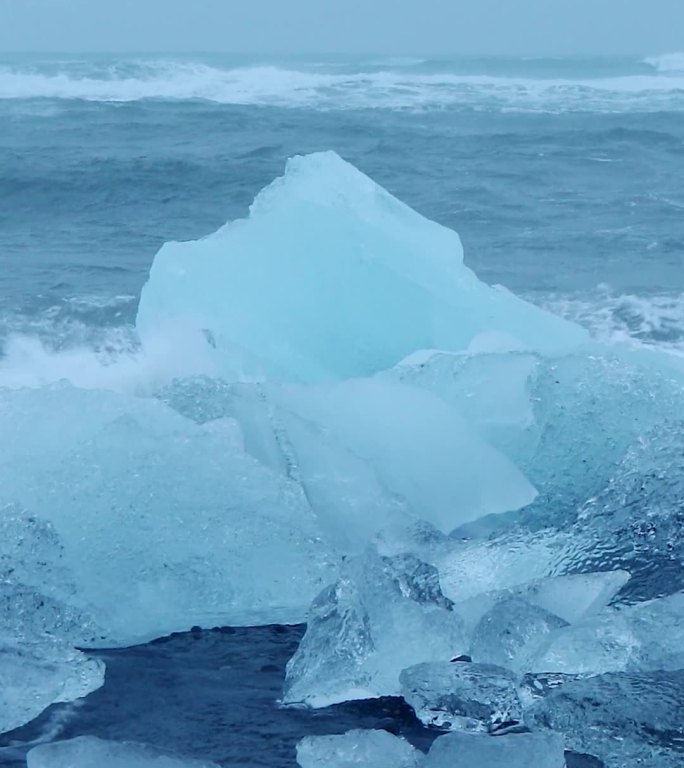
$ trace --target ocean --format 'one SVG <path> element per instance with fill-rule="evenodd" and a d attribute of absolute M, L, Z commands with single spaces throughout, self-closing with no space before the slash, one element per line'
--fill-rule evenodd
<path fill-rule="evenodd" d="M 684 150 L 684 55 L 647 59 L 509 60 L 333 59 L 272 61 L 206 57 L 4 59 L 0 65 L 0 345 L 14 333 L 35 336 L 51 347 L 120 343 L 135 315 L 137 298 L 156 250 L 166 241 L 195 239 L 246 213 L 255 194 L 282 171 L 286 157 L 332 148 L 412 207 L 461 233 L 467 262 L 486 282 L 497 283 L 587 325 L 598 337 L 632 337 L 642 342 L 684 349 L 684 180 L 680 171 Z"/>
<path fill-rule="evenodd" d="M 58 56 L 4 55 L 0 62 L 0 387 L 87 379 L 94 363 L 106 367 L 137 350 L 134 324 L 138 300 L 156 251 L 167 241 L 195 240 L 244 215 L 257 192 L 282 172 L 288 156 L 332 149 L 419 212 L 459 232 L 467 262 L 486 283 L 501 284 L 530 301 L 586 326 L 597 339 L 656 347 L 672 355 L 684 355 L 684 53 L 648 57 L 549 59 L 381 57 L 242 57 L 222 55 Z M 27 742 L 83 733 L 148 741 L 230 765 L 294 766 L 294 742 L 308 733 L 326 733 L 388 720 L 420 745 L 427 737 L 397 702 L 383 703 L 376 712 L 352 706 L 316 715 L 284 714 L 274 706 L 288 652 L 279 629 L 184 637 L 115 656 L 107 686 L 80 705 L 58 705 L 22 731 L 2 737 L 0 764 L 20 765 Z M 138 673 L 163 651 L 171 668 L 182 664 L 197 642 L 208 647 L 180 677 L 163 668 L 140 686 Z M 266 724 L 262 742 L 245 722 Z M 217 676 L 223 675 L 230 695 L 218 696 Z M 287 642 L 296 645 L 299 628 L 286 631 Z M 147 699 L 159 702 L 155 713 L 145 709 Z M 242 674 L 224 672 L 239 662 Z"/>

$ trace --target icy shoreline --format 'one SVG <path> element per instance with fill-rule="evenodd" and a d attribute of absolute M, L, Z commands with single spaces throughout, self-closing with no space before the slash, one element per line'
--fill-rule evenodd
<path fill-rule="evenodd" d="M 302 766 L 349 764 L 360 748 L 369 762 L 396 750 L 396 761 L 439 768 L 464 749 L 488 766 L 534 754 L 537 764 L 557 768 L 566 749 L 596 755 L 610 768 L 638 758 L 643 766 L 676 766 L 678 739 L 648 734 L 679 732 L 673 719 L 683 696 L 678 676 L 684 667 L 681 422 L 684 371 L 679 360 L 652 352 L 598 344 L 581 328 L 482 282 L 463 263 L 459 236 L 410 209 L 332 152 L 291 159 L 285 174 L 258 195 L 247 219 L 233 222 L 199 242 L 166 244 L 158 254 L 141 298 L 137 321 L 140 355 L 100 372 L 95 387 L 64 381 L 29 387 L 0 385 L 2 545 L 3 643 L 0 731 L 26 724 L 52 703 L 76 700 L 103 684 L 103 667 L 74 649 L 129 646 L 193 626 L 309 622 L 304 639 L 288 665 L 283 697 L 289 703 L 317 707 L 358 699 L 403 695 L 424 723 L 451 730 L 426 757 L 389 737 L 354 733 L 341 740 L 309 740 L 299 749 Z M 119 748 L 81 743 L 63 747 L 68 760 L 120 760 Z M 660 702 L 641 718 L 630 709 L 652 694 Z M 587 699 L 602 705 L 596 723 L 584 711 Z"/>

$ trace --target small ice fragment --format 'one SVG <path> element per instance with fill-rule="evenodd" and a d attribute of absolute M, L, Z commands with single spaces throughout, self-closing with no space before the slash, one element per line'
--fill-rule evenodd
<path fill-rule="evenodd" d="M 610 608 L 575 625 L 561 629 L 551 634 L 530 663 L 530 671 L 543 672 L 559 672 L 567 674 L 596 674 L 621 671 L 642 672 L 660 670 L 676 670 L 684 668 L 684 591 L 670 596 L 628 606 Z"/>
<path fill-rule="evenodd" d="M 219 768 L 215 763 L 177 756 L 152 746 L 130 742 L 121 742 L 107 741 L 91 736 L 82 736 L 71 740 L 39 745 L 30 750 L 27 756 L 27 768 Z"/>
<path fill-rule="evenodd" d="M 69 702 L 85 696 L 102 686 L 104 682 L 104 665 L 101 660 L 92 659 L 60 642 L 44 638 L 39 641 L 19 645 L 7 644 L 0 639 L 0 734 L 12 730 L 34 719 L 47 707 L 57 702 Z"/>
<path fill-rule="evenodd" d="M 399 676 L 402 669 L 424 661 L 446 661 L 463 650 L 466 642 L 460 618 L 452 609 L 452 603 L 442 595 L 436 570 L 411 555 L 382 558 L 370 550 L 361 556 L 349 559 L 342 567 L 340 581 L 322 592 L 312 605 L 305 635 L 297 651 L 288 664 L 284 695 L 285 703 L 304 702 L 317 708 L 345 700 L 369 698 L 400 694 Z"/>
<path fill-rule="evenodd" d="M 574 624 L 589 616 L 597 613 L 605 608 L 630 578 L 630 574 L 625 571 L 606 572 L 565 575 L 538 579 L 506 589 L 483 593 L 464 601 L 456 603 L 456 609 L 463 618 L 468 628 L 474 629 L 484 615 L 499 602 L 515 598 L 553 614 L 569 624 Z"/>
<path fill-rule="evenodd" d="M 471 653 L 476 662 L 496 665 L 520 672 L 527 671 L 532 657 L 551 632 L 568 625 L 563 619 L 520 598 L 512 597 L 497 602 L 481 619 L 474 631 L 471 646 Z"/>
<path fill-rule="evenodd" d="M 563 741 L 560 736 L 550 733 L 524 733 L 493 737 L 486 735 L 453 732 L 437 739 L 433 745 L 424 764 L 424 768 L 455 768 L 459 766 L 466 768 L 551 768 L 566 768 Z"/>
<path fill-rule="evenodd" d="M 301 768 L 418 768 L 422 763 L 424 755 L 403 739 L 381 730 L 364 730 L 356 729 L 340 735 L 305 737 L 297 746 L 297 762 Z"/>
<path fill-rule="evenodd" d="M 420 664 L 403 670 L 400 676 L 402 696 L 413 709 L 420 720 L 426 725 L 468 731 L 499 732 L 520 726 L 524 717 L 517 692 L 515 675 L 505 669 L 491 665 L 462 662 L 434 662 Z"/>

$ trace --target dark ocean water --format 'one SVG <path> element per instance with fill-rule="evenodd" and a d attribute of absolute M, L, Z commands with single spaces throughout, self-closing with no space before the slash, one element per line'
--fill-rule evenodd
<path fill-rule="evenodd" d="M 84 346 L 114 356 L 136 344 L 133 327 L 138 297 L 156 250 L 166 241 L 195 239 L 246 213 L 255 194 L 282 171 L 287 156 L 332 148 L 418 211 L 460 232 L 469 263 L 485 281 L 504 284 L 519 294 L 587 325 L 600 338 L 628 338 L 684 354 L 684 55 L 648 59 L 538 60 L 307 59 L 286 61 L 205 57 L 110 58 L 106 59 L 17 57 L 0 61 L 0 385 L 43 373 L 44 357 L 28 352 L 38 344 L 65 354 Z M 186 636 L 136 649 L 107 652 L 107 685 L 80 704 L 57 707 L 23 730 L 3 738 L 0 762 L 19 766 L 26 741 L 87 734 L 152 742 L 227 765 L 293 766 L 295 742 L 305 734 L 340 732 L 353 727 L 389 727 L 425 747 L 431 738 L 398 702 L 342 706 L 316 714 L 276 708 L 284 666 L 302 630 L 265 628 Z M 78 365 L 78 357 L 64 357 L 64 366 Z"/>
<path fill-rule="evenodd" d="M 23 768 L 25 751 L 34 743 L 55 738 L 68 739 L 87 734 L 108 740 L 146 742 L 182 755 L 242 768 L 295 768 L 295 743 L 305 735 L 339 734 L 355 728 L 382 729 L 405 738 L 425 752 L 440 732 L 425 729 L 402 699 L 394 698 L 345 703 L 315 711 L 278 705 L 287 661 L 295 651 L 305 628 L 274 626 L 187 632 L 134 648 L 97 652 L 107 665 L 106 685 L 85 699 L 67 705 L 54 705 L 28 726 L 0 737 L 0 763 L 8 768 Z M 601 762 L 586 756 L 567 753 L 568 768 L 598 768 Z"/>
<path fill-rule="evenodd" d="M 399 699 L 349 703 L 314 712 L 295 708 L 281 708 L 276 704 L 282 689 L 285 663 L 295 651 L 304 628 L 273 626 L 180 634 L 137 648 L 99 652 L 107 666 L 106 686 L 75 704 L 53 706 L 32 724 L 0 738 L 0 762 L 21 767 L 26 743 L 57 731 L 61 739 L 91 734 L 109 740 L 146 742 L 189 756 L 213 761 L 226 766 L 280 766 L 293 768 L 296 742 L 305 734 L 343 733 L 351 728 L 383 728 L 407 737 L 417 746 L 426 749 L 435 737 L 417 721 L 411 709 Z"/>

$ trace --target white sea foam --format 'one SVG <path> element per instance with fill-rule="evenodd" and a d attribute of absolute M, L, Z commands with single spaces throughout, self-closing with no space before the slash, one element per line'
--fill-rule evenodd
<path fill-rule="evenodd" d="M 134 343 L 135 333 L 129 328 L 119 327 L 110 329 L 101 334 L 101 342 L 96 346 L 81 344 L 56 350 L 36 335 L 18 334 L 12 335 L 4 342 L 0 362 L 0 388 L 18 389 L 37 388 L 59 382 L 67 382 L 82 389 L 102 389 L 146 397 L 175 378 L 204 375 L 216 375 L 214 363 L 198 344 L 195 335 L 191 338 L 180 328 L 169 334 L 152 339 L 144 349 Z"/>
<path fill-rule="evenodd" d="M 424 73 L 412 71 L 411 66 L 387 64 L 382 71 L 339 72 L 308 68 L 297 69 L 272 66 L 251 66 L 223 68 L 202 63 L 159 61 L 126 66 L 90 69 L 70 63 L 41 69 L 0 67 L 0 100 L 28 99 L 81 100 L 100 102 L 126 102 L 144 100 L 201 100 L 223 104 L 340 109 L 367 108 L 415 109 L 448 107 L 495 108 L 531 111 L 564 111 L 585 110 L 602 111 L 666 109 L 684 110 L 684 76 L 655 74 L 594 78 L 547 78 L 511 77 L 443 72 Z M 660 66 L 666 66 L 665 56 Z"/>
<path fill-rule="evenodd" d="M 549 296 L 538 302 L 546 309 L 587 327 L 594 338 L 605 343 L 627 343 L 631 345 L 656 347 L 662 351 L 684 357 L 684 294 L 657 294 L 646 296 L 613 292 L 608 286 L 599 286 L 594 293 L 575 296 Z"/>

